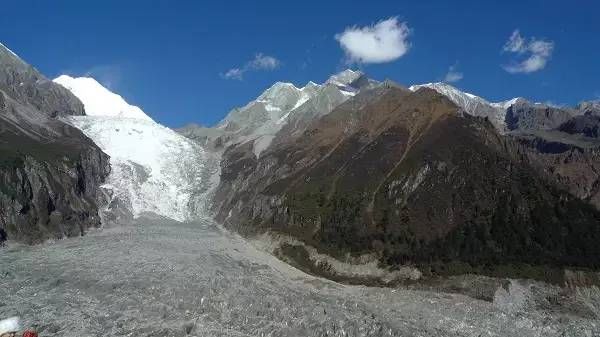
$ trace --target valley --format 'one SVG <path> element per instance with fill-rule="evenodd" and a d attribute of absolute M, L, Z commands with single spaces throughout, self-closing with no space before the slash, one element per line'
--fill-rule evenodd
<path fill-rule="evenodd" d="M 95 231 L 86 236 L 31 246 L 10 243 L 0 254 L 0 316 L 20 316 L 26 327 L 34 327 L 42 336 L 186 336 L 514 336 L 592 336 L 600 332 L 597 321 L 599 292 L 574 291 L 571 295 L 562 294 L 559 288 L 530 282 L 514 281 L 503 290 L 492 291 L 492 300 L 479 300 L 462 295 L 426 290 L 349 286 L 310 276 L 289 266 L 237 236 L 222 229 L 209 219 L 183 223 L 147 214 L 129 224 Z M 549 297 L 566 303 L 564 307 L 548 302 Z M 455 281 L 468 284 L 469 279 Z"/>
<path fill-rule="evenodd" d="M 45 336 L 600 336 L 600 245 L 600 141 L 598 137 L 600 106 L 595 100 L 572 107 L 559 107 L 516 98 L 494 103 L 441 82 L 406 87 L 390 80 L 378 81 L 357 70 L 345 69 L 321 83 L 274 83 L 255 99 L 233 110 L 214 126 L 188 125 L 178 129 L 169 129 L 91 77 L 60 76 L 51 81 L 0 44 L 0 149 L 3 155 L 0 167 L 0 318 L 14 316 Z"/>

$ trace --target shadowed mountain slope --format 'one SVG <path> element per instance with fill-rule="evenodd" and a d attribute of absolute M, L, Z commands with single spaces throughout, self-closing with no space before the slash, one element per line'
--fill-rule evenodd
<path fill-rule="evenodd" d="M 87 228 L 100 226 L 98 207 L 99 186 L 109 172 L 108 157 L 94 143 L 75 128 L 58 120 L 62 116 L 85 114 L 82 103 L 66 89 L 50 81 L 1 44 L 0 46 L 0 229 L 8 238 L 28 242 L 38 242 L 45 239 L 84 234 Z"/>

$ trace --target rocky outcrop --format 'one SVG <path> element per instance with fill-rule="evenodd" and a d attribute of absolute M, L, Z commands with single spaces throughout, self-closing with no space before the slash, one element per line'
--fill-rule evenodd
<path fill-rule="evenodd" d="M 40 73 L 33 67 L 25 62 L 0 43 L 0 89 L 8 96 L 22 104 L 30 106 L 49 116 L 53 117 L 61 115 L 84 115 L 84 107 L 82 103 L 65 88 L 55 84 Z"/>
<path fill-rule="evenodd" d="M 577 116 L 565 122 L 558 127 L 558 130 L 572 135 L 575 134 L 579 134 L 585 137 L 600 139 L 600 115 L 594 115 L 590 113 L 579 116 Z"/>
<path fill-rule="evenodd" d="M 506 126 L 508 130 L 519 130 L 523 131 L 530 130 L 551 130 L 555 129 L 576 115 L 576 112 L 569 109 L 560 108 L 542 104 L 533 104 L 524 100 L 519 100 L 507 108 L 505 120 Z"/>
<path fill-rule="evenodd" d="M 84 114 L 83 104 L 64 88 L 51 82 L 5 47 L 0 44 L 0 229 L 6 239 L 34 243 L 48 239 L 66 236 L 82 235 L 88 228 L 100 226 L 98 198 L 100 194 L 99 187 L 110 170 L 108 158 L 94 143 L 75 128 L 59 120 L 60 116 Z"/>
<path fill-rule="evenodd" d="M 600 141 L 594 140 L 587 140 L 559 132 L 543 133 L 539 132 L 535 134 L 521 135 L 512 135 L 521 146 L 521 150 L 528 158 L 530 162 L 560 187 L 576 196 L 600 209 Z"/>
<path fill-rule="evenodd" d="M 99 227 L 101 224 L 98 209 L 99 186 L 109 171 L 108 157 L 96 148 L 91 147 L 76 154 L 70 153 L 73 158 L 66 157 L 54 160 L 43 160 L 22 152 L 10 161 L 4 160 L 0 168 L 0 226 L 7 234 L 8 238 L 29 243 L 36 243 L 47 239 L 83 235 L 88 228 Z"/>

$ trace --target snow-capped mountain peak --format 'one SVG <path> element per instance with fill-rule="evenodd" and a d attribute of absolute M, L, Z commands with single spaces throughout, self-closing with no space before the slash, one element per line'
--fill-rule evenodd
<path fill-rule="evenodd" d="M 519 102 L 526 102 L 526 99 L 525 99 L 521 97 L 516 97 L 509 100 L 499 102 L 491 103 L 492 106 L 504 109 L 508 109 L 509 108 L 513 105 L 518 103 Z"/>
<path fill-rule="evenodd" d="M 184 134 L 192 135 L 195 139 L 201 139 L 205 144 L 209 144 L 209 139 L 218 140 L 219 148 L 236 143 L 240 144 L 252 141 L 255 155 L 258 157 L 263 150 L 267 148 L 280 130 L 291 121 L 296 124 L 301 120 L 308 120 L 327 113 L 336 106 L 354 95 L 362 88 L 374 85 L 375 81 L 367 79 L 360 71 L 346 70 L 330 77 L 323 85 L 310 81 L 305 86 L 300 88 L 291 83 L 277 82 L 267 89 L 254 100 L 242 107 L 233 109 L 213 130 L 209 131 L 204 128 L 190 127 L 183 129 Z"/>
<path fill-rule="evenodd" d="M 438 82 L 436 83 L 429 83 L 418 85 L 414 85 L 409 88 L 411 91 L 415 91 L 423 87 L 427 87 L 433 89 L 447 97 L 458 105 L 468 110 L 465 106 L 470 106 L 477 103 L 484 104 L 491 104 L 483 98 L 460 90 L 453 86 L 443 82 Z"/>
<path fill-rule="evenodd" d="M 462 108 L 465 112 L 471 115 L 483 117 L 487 117 L 494 126 L 502 133 L 505 129 L 506 109 L 512 104 L 514 104 L 513 100 L 497 103 L 492 103 L 476 95 L 470 93 L 464 92 L 449 84 L 441 82 L 429 83 L 408 87 L 412 92 L 424 87 L 432 89 L 445 96 L 458 106 Z"/>
<path fill-rule="evenodd" d="M 302 95 L 302 89 L 300 89 L 291 83 L 277 82 L 260 95 L 255 102 L 265 103 L 266 110 L 288 110 L 292 107 L 294 107 Z"/>
<path fill-rule="evenodd" d="M 127 103 L 121 96 L 114 93 L 107 89 L 94 79 L 90 77 L 82 77 L 76 78 L 66 75 L 61 75 L 53 81 L 68 89 L 84 103 L 85 111 L 88 116 L 106 116 L 126 118 L 141 119 L 151 121 L 153 120 L 138 107 Z"/>
<path fill-rule="evenodd" d="M 326 82 L 326 84 L 332 84 L 343 87 L 349 85 L 360 78 L 360 77 L 364 75 L 362 72 L 349 69 L 347 69 L 339 73 L 331 76 Z"/>
<path fill-rule="evenodd" d="M 309 81 L 305 86 L 303 89 L 311 88 L 320 87 L 320 85 L 312 81 Z"/>

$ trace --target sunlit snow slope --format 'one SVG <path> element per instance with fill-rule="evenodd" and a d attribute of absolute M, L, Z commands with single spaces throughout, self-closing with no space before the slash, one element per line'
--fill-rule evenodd
<path fill-rule="evenodd" d="M 203 213 L 206 196 L 212 186 L 211 182 L 219 162 L 198 145 L 170 129 L 155 122 L 139 108 L 128 104 L 122 97 L 111 92 L 92 78 L 73 78 L 63 75 L 54 80 L 68 89 L 83 102 L 87 115 L 69 118 L 69 122 L 80 129 L 111 157 L 111 173 L 104 187 L 112 193 L 113 199 L 126 206 L 136 217 L 146 210 L 179 221 L 191 219 Z"/>

